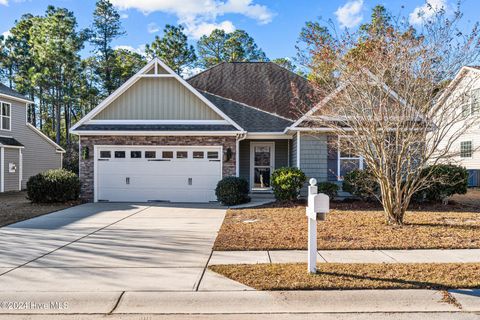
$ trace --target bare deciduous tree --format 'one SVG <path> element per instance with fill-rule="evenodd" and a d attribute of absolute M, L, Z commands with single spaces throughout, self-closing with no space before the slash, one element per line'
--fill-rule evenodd
<path fill-rule="evenodd" d="M 470 101 L 472 87 L 480 81 L 465 67 L 462 74 L 455 78 L 461 67 L 478 61 L 480 44 L 477 24 L 468 34 L 460 32 L 458 26 L 462 17 L 460 10 L 450 14 L 441 9 L 426 21 L 418 32 L 401 17 L 395 19 L 389 15 L 388 24 L 362 27 L 357 33 L 343 32 L 327 42 L 322 38 L 310 40 L 306 55 L 311 57 L 309 66 L 314 73 L 312 82 L 320 98 L 319 107 L 305 114 L 308 127 L 343 138 L 339 144 L 340 152 L 353 157 L 361 155 L 363 162 L 378 183 L 380 191 L 378 197 L 382 204 L 388 223 L 403 225 L 404 216 L 414 194 L 436 182 L 428 168 L 432 165 L 453 161 L 459 153 L 457 140 L 474 126 L 478 126 L 478 112 L 474 114 L 480 101 Z M 322 78 L 325 73 L 315 72 L 319 60 L 334 70 L 334 77 Z M 456 83 L 447 84 L 454 78 Z M 469 107 L 471 112 L 465 112 Z"/>

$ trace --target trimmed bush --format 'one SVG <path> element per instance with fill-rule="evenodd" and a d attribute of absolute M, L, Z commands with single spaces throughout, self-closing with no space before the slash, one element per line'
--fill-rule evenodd
<path fill-rule="evenodd" d="M 217 199 L 224 205 L 231 206 L 249 202 L 250 198 L 248 195 L 249 191 L 249 187 L 248 183 L 245 179 L 236 177 L 226 177 L 218 182 L 215 192 Z"/>
<path fill-rule="evenodd" d="M 78 199 L 80 194 L 80 182 L 78 176 L 73 172 L 63 169 L 55 169 L 43 172 L 29 178 L 27 182 L 27 198 L 33 202 L 41 203 L 64 202 Z"/>
<path fill-rule="evenodd" d="M 294 201 L 299 197 L 300 191 L 306 181 L 306 177 L 304 173 L 299 168 L 284 167 L 275 170 L 272 174 L 271 179 L 271 183 L 274 194 L 276 199 L 280 201 Z"/>
<path fill-rule="evenodd" d="M 343 191 L 348 192 L 351 194 L 361 198 L 365 200 L 374 200 L 379 194 L 380 189 L 378 183 L 374 178 L 371 173 L 367 170 L 353 170 L 345 175 L 342 187 Z"/>
<path fill-rule="evenodd" d="M 429 179 L 432 183 L 428 188 L 419 192 L 419 194 L 414 197 L 416 200 L 423 199 L 428 201 L 437 202 L 444 201 L 449 197 L 455 194 L 466 194 L 468 185 L 468 171 L 463 167 L 455 165 L 437 165 L 428 167 L 423 170 L 422 174 L 426 175 L 431 172 L 432 173 Z"/>
<path fill-rule="evenodd" d="M 318 191 L 319 193 L 323 193 L 329 196 L 330 200 L 331 200 L 337 197 L 338 193 L 339 187 L 337 184 L 330 182 L 321 182 L 319 183 L 318 184 Z"/>

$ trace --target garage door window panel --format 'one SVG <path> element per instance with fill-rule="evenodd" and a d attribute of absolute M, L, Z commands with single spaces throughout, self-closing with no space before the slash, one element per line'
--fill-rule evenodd
<path fill-rule="evenodd" d="M 114 156 L 115 154 L 115 158 L 125 158 L 126 156 L 126 152 L 124 151 L 115 151 Z"/>
<path fill-rule="evenodd" d="M 219 153 L 215 151 L 216 152 L 210 151 L 208 152 L 207 153 L 207 158 L 210 159 L 218 159 L 219 157 Z"/>
<path fill-rule="evenodd" d="M 140 151 L 131 151 L 130 153 L 130 157 L 133 159 L 137 159 L 142 158 L 142 152 Z"/>
<path fill-rule="evenodd" d="M 194 151 L 193 154 L 193 159 L 204 159 L 204 152 L 202 151 Z"/>
<path fill-rule="evenodd" d="M 156 158 L 156 152 L 154 151 L 145 151 L 145 158 L 149 159 L 153 159 Z"/>
<path fill-rule="evenodd" d="M 172 159 L 173 157 L 173 151 L 163 151 L 162 154 L 162 158 L 165 159 Z"/>
<path fill-rule="evenodd" d="M 105 159 L 107 159 L 111 158 L 111 151 L 100 151 L 100 158 Z"/>
<path fill-rule="evenodd" d="M 177 151 L 176 154 L 176 158 L 179 159 L 187 159 L 188 157 L 188 152 L 186 151 Z"/>

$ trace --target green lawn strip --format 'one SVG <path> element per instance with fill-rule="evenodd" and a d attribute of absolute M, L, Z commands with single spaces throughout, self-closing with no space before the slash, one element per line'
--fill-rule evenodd
<path fill-rule="evenodd" d="M 308 274 L 306 264 L 299 263 L 295 264 L 264 264 L 242 265 L 216 265 L 208 267 L 213 271 L 241 283 L 259 290 L 320 290 L 349 289 L 437 289 L 466 288 L 480 288 L 480 263 L 449 263 L 375 264 L 361 264 L 325 263 L 319 264 L 317 274 Z"/>

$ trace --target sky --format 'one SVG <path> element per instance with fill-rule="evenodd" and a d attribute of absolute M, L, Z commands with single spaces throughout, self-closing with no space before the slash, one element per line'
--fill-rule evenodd
<path fill-rule="evenodd" d="M 393 13 L 409 17 L 411 23 L 421 27 L 421 20 L 417 14 L 422 11 L 427 18 L 431 7 L 453 9 L 457 0 L 428 0 L 431 6 L 426 6 L 424 0 L 273 0 L 109 0 L 118 8 L 126 35 L 115 40 L 114 47 L 122 47 L 141 51 L 145 44 L 153 41 L 156 35 L 161 36 L 164 24 L 183 24 L 192 44 L 201 36 L 216 28 L 220 28 L 230 32 L 236 29 L 245 30 L 254 38 L 259 47 L 263 49 L 269 58 L 292 57 L 296 55 L 295 44 L 304 22 L 318 19 L 327 20 L 331 19 L 339 30 L 346 28 L 352 29 L 369 20 L 371 8 L 378 4 L 382 4 Z M 48 5 L 67 8 L 75 13 L 80 29 L 90 27 L 96 0 L 0 0 L 0 34 L 8 35 L 8 31 L 22 14 L 29 13 L 42 16 Z M 463 0 L 462 8 L 465 15 L 466 29 L 479 19 L 480 0 Z M 88 45 L 81 54 L 88 55 L 90 49 Z"/>

